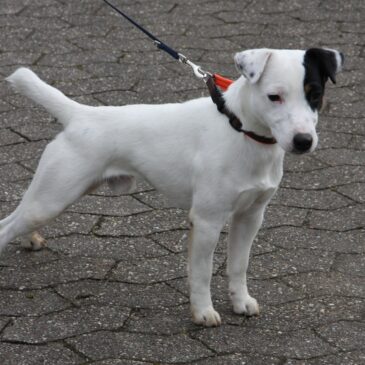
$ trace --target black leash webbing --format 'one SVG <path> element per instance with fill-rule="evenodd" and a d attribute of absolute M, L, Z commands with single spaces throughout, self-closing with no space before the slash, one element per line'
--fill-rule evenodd
<path fill-rule="evenodd" d="M 166 52 L 170 55 L 177 60 L 181 60 L 180 59 L 179 53 L 174 50 L 170 47 L 160 40 L 146 29 L 136 22 L 131 18 L 123 12 L 108 1 L 107 0 L 103 0 L 103 1 L 117 12 L 131 23 L 145 34 L 154 41 L 154 42 L 158 48 Z"/>

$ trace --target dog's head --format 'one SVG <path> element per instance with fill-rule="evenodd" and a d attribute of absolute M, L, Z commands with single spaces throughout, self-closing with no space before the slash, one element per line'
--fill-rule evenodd
<path fill-rule="evenodd" d="M 313 151 L 318 143 L 318 137 L 315 129 L 318 119 L 318 112 L 321 107 L 326 83 L 329 78 L 335 84 L 335 74 L 341 70 L 344 59 L 342 53 L 331 49 L 310 48 L 306 51 L 296 50 L 285 50 L 257 49 L 240 52 L 235 55 L 235 61 L 237 69 L 247 80 L 245 86 L 249 88 L 250 92 L 244 95 L 250 99 L 245 102 L 254 116 L 261 124 L 270 129 L 272 134 L 285 151 L 297 153 L 303 153 Z"/>

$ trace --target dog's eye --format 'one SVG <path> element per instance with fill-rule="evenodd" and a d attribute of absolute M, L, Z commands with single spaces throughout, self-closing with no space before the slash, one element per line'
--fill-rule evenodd
<path fill-rule="evenodd" d="M 280 95 L 276 94 L 269 94 L 268 96 L 269 100 L 273 102 L 277 102 L 281 103 L 282 101 L 282 99 Z"/>

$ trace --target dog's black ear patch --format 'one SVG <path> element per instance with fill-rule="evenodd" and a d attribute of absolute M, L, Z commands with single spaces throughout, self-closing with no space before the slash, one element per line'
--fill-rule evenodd
<path fill-rule="evenodd" d="M 304 89 L 307 101 L 313 110 L 318 110 L 321 106 L 325 88 L 325 84 L 329 78 L 334 83 L 336 83 L 335 75 L 341 67 L 343 60 L 343 55 L 337 51 L 318 48 L 310 48 L 305 52 L 304 57 L 303 64 L 305 68 Z M 340 65 L 336 52 L 338 53 L 340 60 Z"/>
<path fill-rule="evenodd" d="M 336 83 L 335 75 L 340 66 L 338 65 L 336 56 L 335 51 L 318 48 L 310 48 L 305 52 L 304 59 L 304 65 L 307 71 L 313 74 L 314 68 L 318 72 L 320 77 L 326 82 L 330 78 L 333 83 Z"/>

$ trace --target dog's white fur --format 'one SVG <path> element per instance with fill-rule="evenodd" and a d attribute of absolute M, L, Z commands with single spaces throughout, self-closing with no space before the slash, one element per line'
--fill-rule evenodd
<path fill-rule="evenodd" d="M 220 315 L 213 308 L 210 293 L 213 253 L 224 223 L 231 220 L 228 248 L 229 293 L 236 313 L 254 315 L 260 312 L 256 300 L 249 295 L 246 283 L 246 274 L 251 244 L 262 222 L 265 208 L 278 187 L 282 176 L 284 151 L 293 151 L 293 138 L 296 133 L 309 133 L 313 138 L 312 151 L 318 142 L 315 127 L 318 117 L 305 100 L 303 88 L 303 51 L 272 50 L 265 49 L 239 52 L 234 59 L 243 76 L 233 83 L 224 95 L 228 108 L 239 117 L 245 129 L 267 136 L 274 136 L 279 143 L 275 145 L 263 145 L 229 127 L 227 117 L 219 113 L 210 98 L 201 98 L 178 104 L 150 105 L 131 105 L 120 107 L 93 107 L 79 104 L 39 79 L 32 71 L 21 67 L 7 79 L 18 91 L 42 105 L 64 125 L 64 130 L 45 149 L 32 182 L 16 210 L 8 217 L 0 221 L 0 248 L 17 236 L 29 234 L 55 217 L 98 182 L 114 177 L 123 177 L 113 180 L 113 187 L 126 192 L 130 189 L 136 176 L 144 178 L 159 190 L 175 201 L 177 206 L 190 209 L 189 216 L 192 225 L 189 249 L 189 277 L 191 306 L 194 322 L 208 326 L 220 325 Z M 267 98 L 267 94 L 280 94 L 285 102 L 275 103 Z"/>

